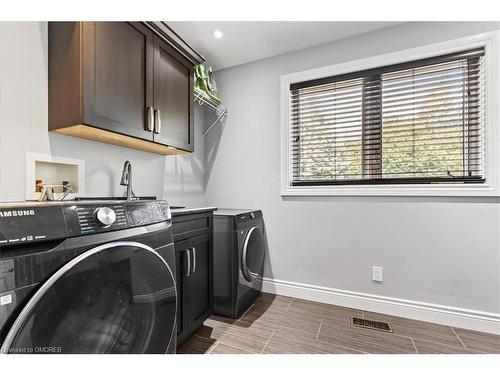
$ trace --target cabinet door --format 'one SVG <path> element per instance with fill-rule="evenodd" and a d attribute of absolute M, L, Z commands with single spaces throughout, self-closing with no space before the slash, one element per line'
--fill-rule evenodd
<path fill-rule="evenodd" d="M 184 340 L 208 318 L 212 312 L 212 248 L 213 244 L 212 233 L 208 233 L 181 241 L 175 243 L 176 252 L 178 305 L 177 328 L 178 336 L 178 344 Z"/>
<path fill-rule="evenodd" d="M 193 128 L 193 67 L 186 61 L 166 43 L 158 37 L 154 37 L 154 93 L 155 127 L 154 141 L 159 143 L 193 152 L 194 147 Z"/>
<path fill-rule="evenodd" d="M 85 74 L 83 83 L 86 87 L 84 91 L 85 111 L 84 118 L 86 123 L 101 128 L 151 141 L 153 140 L 152 130 L 148 132 L 148 107 L 153 107 L 153 33 L 143 25 L 139 23 L 115 22 L 84 22 L 83 27 L 84 42 L 83 49 Z"/>
<path fill-rule="evenodd" d="M 212 302 L 212 266 L 211 268 L 212 261 L 212 234 L 194 237 L 191 246 L 191 275 L 185 281 L 186 302 L 184 316 L 197 327 L 211 314 Z"/>

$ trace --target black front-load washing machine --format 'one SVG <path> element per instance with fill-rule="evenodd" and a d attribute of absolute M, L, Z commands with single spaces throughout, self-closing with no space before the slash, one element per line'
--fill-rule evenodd
<path fill-rule="evenodd" d="M 177 299 L 175 281 L 175 262 L 170 210 L 165 201 L 90 201 L 86 202 L 0 204 L 0 341 L 2 353 L 174 353 L 176 345 L 176 317 Z"/>
<path fill-rule="evenodd" d="M 262 279 L 265 255 L 267 247 L 263 217 L 261 210 L 218 209 L 214 214 L 214 252 L 213 309 L 215 314 L 237 318 L 241 316 L 252 304 L 262 289 Z"/>

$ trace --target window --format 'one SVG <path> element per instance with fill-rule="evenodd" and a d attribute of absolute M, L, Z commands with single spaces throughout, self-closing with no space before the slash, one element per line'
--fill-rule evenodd
<path fill-rule="evenodd" d="M 289 186 L 388 184 L 429 184 L 444 183 L 481 184 L 485 183 L 484 158 L 484 59 L 485 51 L 483 47 L 455 53 L 306 81 L 291 83 L 289 87 Z"/>

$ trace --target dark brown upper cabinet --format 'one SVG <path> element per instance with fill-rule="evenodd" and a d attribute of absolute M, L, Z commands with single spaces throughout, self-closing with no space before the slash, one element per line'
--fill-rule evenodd
<path fill-rule="evenodd" d="M 166 144 L 178 148 L 193 151 L 193 107 L 194 103 L 193 84 L 193 68 L 186 64 L 172 49 L 165 41 L 155 36 L 154 41 L 154 105 L 156 125 L 154 140 L 159 143 Z"/>
<path fill-rule="evenodd" d="M 193 67 L 204 60 L 162 22 L 50 22 L 49 27 L 49 130 L 65 134 L 162 154 L 171 154 L 194 151 L 193 129 Z"/>
<path fill-rule="evenodd" d="M 84 64 L 86 71 L 84 77 L 84 102 L 86 102 L 84 117 L 88 123 L 97 127 L 143 139 L 153 141 L 153 133 L 148 131 L 147 116 L 147 108 L 153 106 L 153 33 L 140 23 L 104 22 L 83 23 L 83 33 L 87 42 L 84 46 Z"/>

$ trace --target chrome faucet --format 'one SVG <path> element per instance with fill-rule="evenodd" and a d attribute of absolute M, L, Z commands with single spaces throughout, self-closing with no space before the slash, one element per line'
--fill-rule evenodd
<path fill-rule="evenodd" d="M 132 187 L 132 167 L 130 162 L 128 160 L 124 163 L 120 185 L 125 186 L 127 186 L 126 199 L 128 200 L 132 200 L 135 195 L 133 192 Z"/>

